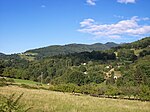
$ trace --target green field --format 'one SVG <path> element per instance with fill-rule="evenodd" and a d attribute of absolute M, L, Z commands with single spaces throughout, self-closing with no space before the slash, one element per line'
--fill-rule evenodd
<path fill-rule="evenodd" d="M 23 54 L 19 54 L 20 57 L 29 61 L 34 61 L 35 59 L 35 55 L 36 57 L 37 53 L 26 53 L 28 54 L 25 53 Z"/>
<path fill-rule="evenodd" d="M 16 82 L 14 83 L 21 84 L 33 85 L 40 84 L 37 82 L 28 80 L 16 79 L 12 79 Z"/>
<path fill-rule="evenodd" d="M 110 99 L 93 97 L 86 95 L 84 95 L 76 96 L 70 93 L 57 92 L 45 90 L 37 89 L 28 89 L 22 88 L 15 86 L 7 86 L 3 87 L 0 87 L 0 94 L 7 95 L 5 96 L 12 94 L 12 93 L 16 93 L 16 95 L 18 95 L 22 93 L 24 93 L 23 98 L 22 96 L 21 102 L 27 105 L 27 107 L 34 107 L 28 112 L 149 112 L 150 108 L 150 102 L 133 101 L 125 100 Z"/>

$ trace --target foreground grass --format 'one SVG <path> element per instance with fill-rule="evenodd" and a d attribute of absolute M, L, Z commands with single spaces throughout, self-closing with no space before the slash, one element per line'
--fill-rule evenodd
<path fill-rule="evenodd" d="M 6 87 L 0 87 L 0 94 L 9 95 L 13 93 L 15 93 L 18 95 L 22 93 L 24 93 L 23 97 L 22 97 L 21 101 L 29 107 L 34 107 L 28 112 L 149 112 L 150 108 L 150 102 L 131 101 L 125 100 L 108 99 L 104 99 L 88 96 L 83 96 L 85 95 L 79 96 L 75 96 L 68 93 L 57 92 L 44 90 L 37 90 L 21 88 L 16 86 L 8 86 Z"/>

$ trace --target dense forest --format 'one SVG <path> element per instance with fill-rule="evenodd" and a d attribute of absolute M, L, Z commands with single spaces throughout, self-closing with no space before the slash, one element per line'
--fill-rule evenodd
<path fill-rule="evenodd" d="M 51 51 L 47 52 L 47 48 L 43 48 L 35 50 L 31 50 L 21 54 L 4 55 L 4 54 L 0 55 L 0 76 L 3 77 L 15 78 L 20 79 L 31 80 L 39 82 L 43 84 L 47 84 L 48 83 L 55 86 L 54 90 L 72 92 L 72 91 L 76 92 L 80 92 L 85 94 L 98 95 L 102 95 L 115 96 L 120 95 L 134 96 L 134 98 L 140 98 L 144 100 L 150 100 L 150 41 L 150 37 L 147 37 L 132 43 L 130 43 L 117 46 L 112 43 L 107 43 L 108 46 L 113 48 L 101 51 L 99 50 L 88 50 L 82 51 L 82 46 L 80 51 L 72 52 L 69 48 L 77 45 L 71 44 L 67 50 L 71 52 L 64 53 L 63 51 L 58 52 L 56 45 L 54 51 L 58 53 L 55 55 Z M 33 57 L 37 55 L 41 58 Z M 94 45 L 99 46 L 99 43 Z M 99 47 L 95 47 L 96 49 Z M 48 54 L 52 53 L 52 55 Z"/>
<path fill-rule="evenodd" d="M 28 54 L 33 56 L 39 59 L 43 58 L 44 57 L 50 56 L 54 56 L 62 54 L 64 55 L 72 53 L 76 53 L 85 52 L 85 51 L 90 52 L 94 50 L 95 51 L 106 50 L 112 48 L 110 47 L 115 47 L 119 45 L 120 44 L 112 43 L 114 42 L 109 42 L 105 44 L 100 43 L 96 43 L 91 45 L 83 44 L 76 44 L 60 45 L 55 45 L 42 48 L 30 50 L 26 51 L 25 54 Z"/>

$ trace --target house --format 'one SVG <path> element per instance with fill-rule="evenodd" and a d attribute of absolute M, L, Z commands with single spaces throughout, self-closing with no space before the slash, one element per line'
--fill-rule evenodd
<path fill-rule="evenodd" d="M 109 69 L 109 66 L 104 67 L 108 69 Z"/>
<path fill-rule="evenodd" d="M 87 74 L 87 72 L 84 72 L 84 74 Z"/>
<path fill-rule="evenodd" d="M 83 63 L 83 65 L 86 65 L 86 63 Z"/>
<path fill-rule="evenodd" d="M 114 76 L 115 81 L 118 77 L 116 76 Z"/>

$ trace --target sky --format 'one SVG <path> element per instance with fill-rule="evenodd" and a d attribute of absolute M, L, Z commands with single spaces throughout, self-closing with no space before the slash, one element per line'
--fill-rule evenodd
<path fill-rule="evenodd" d="M 7 54 L 25 52 L 26 50 L 43 47 L 53 45 L 62 45 L 74 43 L 86 44 L 101 43 L 111 42 L 122 43 L 132 42 L 140 39 L 150 35 L 150 0 L 0 0 L 0 52 Z"/>

